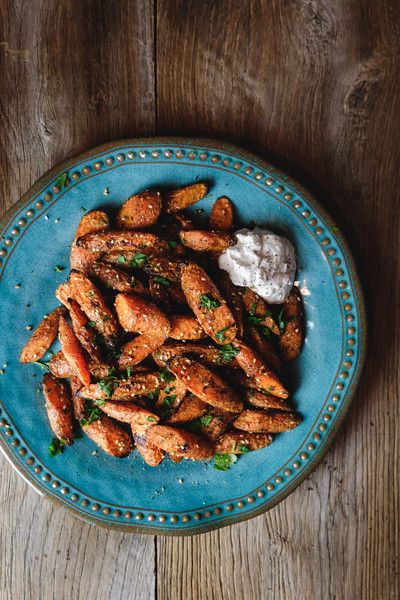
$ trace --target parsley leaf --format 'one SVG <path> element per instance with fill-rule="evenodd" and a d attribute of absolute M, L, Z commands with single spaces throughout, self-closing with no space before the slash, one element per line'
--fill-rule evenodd
<path fill-rule="evenodd" d="M 257 326 L 261 324 L 264 320 L 267 316 L 268 317 L 272 316 L 272 314 L 268 309 L 264 315 L 258 315 L 256 312 L 257 307 L 257 303 L 253 303 L 248 314 L 248 319 L 250 324 Z"/>
<path fill-rule="evenodd" d="M 94 292 L 93 290 L 89 290 L 87 293 L 87 294 L 89 297 L 93 297 L 94 296 Z"/>
<path fill-rule="evenodd" d="M 146 396 L 146 398 L 147 400 L 152 402 L 157 400 L 159 394 L 159 390 L 158 388 L 153 391 L 148 393 Z"/>
<path fill-rule="evenodd" d="M 85 403 L 85 417 L 80 419 L 80 423 L 82 426 L 91 424 L 96 421 L 100 419 L 102 414 L 99 408 L 90 400 L 86 398 Z"/>
<path fill-rule="evenodd" d="M 87 324 L 89 327 L 96 328 L 96 323 L 93 321 L 89 321 Z"/>
<path fill-rule="evenodd" d="M 169 383 L 175 380 L 176 379 L 174 374 L 168 370 L 167 369 L 163 369 L 160 373 L 159 376 L 162 382 L 167 383 Z"/>
<path fill-rule="evenodd" d="M 165 287 L 169 287 L 171 285 L 171 281 L 164 277 L 159 275 L 157 275 L 152 278 L 154 282 L 159 283 L 165 286 Z"/>
<path fill-rule="evenodd" d="M 69 183 L 68 174 L 67 172 L 63 172 L 57 179 L 56 182 L 58 187 L 62 188 L 67 186 Z"/>
<path fill-rule="evenodd" d="M 54 271 L 59 273 L 64 271 L 65 269 L 65 267 L 63 266 L 57 265 L 54 267 Z"/>
<path fill-rule="evenodd" d="M 200 295 L 200 307 L 208 309 L 213 311 L 221 305 L 219 301 L 208 294 L 204 294 Z"/>
<path fill-rule="evenodd" d="M 263 326 L 259 328 L 260 331 L 264 337 L 269 337 L 271 336 L 271 332 L 270 328 L 266 326 Z"/>
<path fill-rule="evenodd" d="M 111 397 L 113 390 L 113 384 L 110 382 L 105 381 L 107 380 L 101 380 L 98 382 L 98 386 L 100 390 L 106 394 L 107 398 L 111 398 Z"/>
<path fill-rule="evenodd" d="M 122 254 L 118 256 L 117 261 L 120 264 L 125 264 L 126 262 L 126 257 Z"/>
<path fill-rule="evenodd" d="M 250 448 L 247 445 L 243 444 L 239 444 L 237 449 L 242 453 L 245 453 L 250 452 Z"/>
<path fill-rule="evenodd" d="M 226 335 L 226 331 L 231 328 L 234 327 L 234 324 L 230 324 L 232 325 L 229 325 L 224 328 L 223 328 L 216 332 L 215 337 L 216 335 L 216 339 L 220 342 L 223 342 L 225 339 Z"/>
<path fill-rule="evenodd" d="M 153 422 L 157 422 L 157 419 L 151 416 L 147 416 L 146 419 L 146 421 Z"/>
<path fill-rule="evenodd" d="M 190 427 L 195 430 L 199 430 L 208 426 L 214 418 L 214 416 L 206 414 L 199 418 L 194 420 L 190 423 Z"/>
<path fill-rule="evenodd" d="M 127 374 L 127 377 L 130 378 L 131 378 L 132 370 L 131 366 L 127 366 L 126 370 Z"/>
<path fill-rule="evenodd" d="M 178 245 L 180 244 L 180 241 L 178 240 L 172 240 L 172 239 L 167 241 L 169 248 L 173 249 Z"/>
<path fill-rule="evenodd" d="M 63 447 L 67 444 L 67 440 L 64 438 L 59 438 L 53 437 L 49 444 L 49 454 L 52 458 L 53 457 L 63 452 Z"/>
<path fill-rule="evenodd" d="M 226 344 L 221 346 L 218 353 L 218 362 L 221 363 L 227 363 L 234 359 L 237 354 L 238 354 L 239 350 L 240 349 L 235 347 L 231 344 Z"/>
<path fill-rule="evenodd" d="M 214 468 L 221 471 L 226 471 L 230 469 L 237 460 L 237 456 L 234 454 L 215 454 L 214 457 Z"/>
<path fill-rule="evenodd" d="M 136 252 L 130 261 L 130 266 L 134 268 L 140 267 L 147 259 L 147 255 L 142 253 L 143 252 Z"/>
<path fill-rule="evenodd" d="M 331 232 L 334 233 L 338 233 L 340 230 L 338 226 L 332 226 L 331 228 Z"/>

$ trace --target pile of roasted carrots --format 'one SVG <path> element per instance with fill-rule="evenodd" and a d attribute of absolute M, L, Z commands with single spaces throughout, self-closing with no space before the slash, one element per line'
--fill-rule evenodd
<path fill-rule="evenodd" d="M 235 242 L 233 206 L 228 198 L 222 197 L 215 201 L 209 220 L 210 231 L 197 229 L 182 210 L 205 196 L 209 190 L 203 182 L 194 184 L 162 194 L 155 190 L 147 190 L 129 198 L 117 214 L 112 228 L 109 217 L 102 209 L 89 212 L 81 218 L 71 249 L 71 271 L 68 281 L 57 288 L 56 296 L 62 304 L 43 320 L 22 351 L 20 359 L 23 363 L 40 361 L 58 335 L 62 349 L 48 361 L 48 370 L 43 379 L 43 390 L 49 422 L 55 436 L 50 447 L 52 455 L 73 443 L 77 425 L 106 452 L 119 457 L 127 455 L 135 446 L 146 462 L 153 466 L 160 464 L 166 453 L 177 463 L 184 458 L 203 460 L 216 456 L 215 467 L 225 469 L 236 459 L 235 455 L 265 447 L 272 442 L 271 434 L 290 430 L 301 421 L 287 403 L 289 394 L 282 381 L 282 363 L 298 357 L 302 343 L 301 298 L 295 286 L 284 304 L 273 309 L 250 289 L 234 287 L 226 272 L 218 269 L 218 254 Z"/>

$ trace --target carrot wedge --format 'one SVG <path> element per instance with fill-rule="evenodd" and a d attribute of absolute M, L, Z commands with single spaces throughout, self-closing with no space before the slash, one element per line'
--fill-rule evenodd
<path fill-rule="evenodd" d="M 214 232 L 199 230 L 192 230 L 190 231 L 181 231 L 179 235 L 183 245 L 197 252 L 213 252 L 220 253 L 235 243 L 235 239 L 232 235 L 222 232 Z"/>
<path fill-rule="evenodd" d="M 158 349 L 164 342 L 167 336 L 162 331 L 160 332 L 148 333 L 138 336 L 123 346 L 121 355 L 118 361 L 120 369 L 125 369 L 137 365 L 148 356 Z"/>
<path fill-rule="evenodd" d="M 283 318 L 284 328 L 279 343 L 280 352 L 283 360 L 288 361 L 294 360 L 299 355 L 303 339 L 303 335 L 301 318 L 302 314 L 302 302 L 300 293 L 298 289 L 294 286 L 283 306 Z"/>
<path fill-rule="evenodd" d="M 137 279 L 133 275 L 128 273 L 120 268 L 99 261 L 95 261 L 90 268 L 90 273 L 96 277 L 106 285 L 119 292 L 128 292 L 145 293 L 145 286 Z"/>
<path fill-rule="evenodd" d="M 276 410 L 280 410 L 290 412 L 291 410 L 290 406 L 282 399 L 272 395 L 253 388 L 244 390 L 244 396 L 248 403 L 256 407 L 269 410 L 272 409 Z"/>
<path fill-rule="evenodd" d="M 177 408 L 173 413 L 168 420 L 168 424 L 174 424 L 185 423 L 196 420 L 206 414 L 209 409 L 209 405 L 193 395 L 187 395 L 182 401 Z"/>
<path fill-rule="evenodd" d="M 73 330 L 64 317 L 62 316 L 59 322 L 59 335 L 62 351 L 74 374 L 81 380 L 84 385 L 90 385 L 90 373 L 84 352 Z"/>
<path fill-rule="evenodd" d="M 250 432 L 254 432 L 277 433 L 287 431 L 297 426 L 302 420 L 294 413 L 290 412 L 268 412 L 261 410 L 244 410 L 233 422 L 233 426 L 237 429 Z"/>
<path fill-rule="evenodd" d="M 138 229 L 147 228 L 155 224 L 160 216 L 162 205 L 160 192 L 153 190 L 146 190 L 129 198 L 123 205 L 117 214 L 116 221 L 117 227 L 121 229 Z"/>
<path fill-rule="evenodd" d="M 178 340 L 197 340 L 204 339 L 206 335 L 196 317 L 189 315 L 170 315 L 171 329 L 169 335 L 170 338 Z"/>
<path fill-rule="evenodd" d="M 226 344 L 232 342 L 237 334 L 237 327 L 235 323 L 233 315 L 219 291 L 211 279 L 201 267 L 194 263 L 189 263 L 182 268 L 181 285 L 187 301 L 192 310 L 206 333 L 218 344 Z"/>
<path fill-rule="evenodd" d="M 205 460 L 211 458 L 213 454 L 212 444 L 200 436 L 187 431 L 183 429 L 171 427 L 166 425 L 152 425 L 147 431 L 148 440 L 153 445 L 160 448 L 166 452 L 194 460 Z"/>
<path fill-rule="evenodd" d="M 209 225 L 211 230 L 216 231 L 228 232 L 232 230 L 234 225 L 234 221 L 233 206 L 231 201 L 226 197 L 222 196 L 217 199 L 212 207 L 209 219 Z"/>
<path fill-rule="evenodd" d="M 46 317 L 42 321 L 34 332 L 22 351 L 20 357 L 20 363 L 27 363 L 40 360 L 49 348 L 57 336 L 60 317 L 66 313 L 65 308 L 59 307 L 53 311 Z"/>
<path fill-rule="evenodd" d="M 68 362 L 62 352 L 60 351 L 54 355 L 50 360 L 48 364 L 50 372 L 54 377 L 63 379 L 68 378 L 74 375 L 74 374 Z"/>
<path fill-rule="evenodd" d="M 88 234 L 106 230 L 109 228 L 109 220 L 108 215 L 103 211 L 99 210 L 95 210 L 87 213 L 82 217 L 75 234 L 75 237 L 71 248 L 70 263 L 72 269 L 87 273 L 92 263 L 96 258 L 94 254 L 88 250 L 81 248 L 76 245 L 76 240 L 77 238 Z"/>
<path fill-rule="evenodd" d="M 69 304 L 69 310 L 72 323 L 72 327 L 77 338 L 83 348 L 96 363 L 102 363 L 102 358 L 100 350 L 96 341 L 96 334 L 94 329 L 89 325 L 90 321 L 79 305 L 75 300 L 70 299 Z"/>
<path fill-rule="evenodd" d="M 255 433 L 235 431 L 230 431 L 223 434 L 217 441 L 215 445 L 215 452 L 223 454 L 225 453 L 240 454 L 264 448 L 265 447 L 272 443 L 273 439 L 271 435 L 267 433 Z"/>
<path fill-rule="evenodd" d="M 138 251 L 152 255 L 168 253 L 168 244 L 152 233 L 127 230 L 117 231 L 109 231 L 94 233 L 90 233 L 78 238 L 76 243 L 78 247 L 86 249 L 96 254 L 114 251 L 122 252 L 131 250 Z"/>
<path fill-rule="evenodd" d="M 64 383 L 55 378 L 50 373 L 46 373 L 43 378 L 43 392 L 45 397 L 46 409 L 51 428 L 58 439 L 63 439 L 66 444 L 72 444 L 73 436 L 73 413 L 71 401 L 66 387 Z"/>
<path fill-rule="evenodd" d="M 236 355 L 236 360 L 248 377 L 252 377 L 256 383 L 256 386 L 275 396 L 286 399 L 289 395 L 287 390 L 284 387 L 275 373 L 267 367 L 267 366 L 255 351 L 240 340 L 235 340 L 234 347 L 239 348 L 239 352 Z"/>
<path fill-rule="evenodd" d="M 208 192 L 208 186 L 203 182 L 199 182 L 177 189 L 173 190 L 165 194 L 165 200 L 167 212 L 172 213 L 176 213 L 201 200 Z"/>
<path fill-rule="evenodd" d="M 122 326 L 126 331 L 144 334 L 144 333 L 161 332 L 167 337 L 170 330 L 170 324 L 168 319 L 164 313 L 154 304 L 141 296 L 133 294 L 130 295 L 121 293 L 117 295 L 115 302 L 115 306 L 118 318 Z"/>
<path fill-rule="evenodd" d="M 220 376 L 213 372 L 203 365 L 187 357 L 176 357 L 170 361 L 169 368 L 179 381 L 180 381 L 196 396 L 208 404 L 222 409 L 227 411 L 238 412 L 243 409 L 243 405 L 236 393 Z"/>
<path fill-rule="evenodd" d="M 88 424 L 82 424 L 82 428 L 85 434 L 89 437 L 107 453 L 117 457 L 124 457 L 132 451 L 133 447 L 132 440 L 128 433 L 113 421 L 107 415 L 102 415 L 100 418 Z"/>
<path fill-rule="evenodd" d="M 70 276 L 70 283 L 75 298 L 83 311 L 94 324 L 97 330 L 103 335 L 106 340 L 114 340 L 118 333 L 118 323 L 113 313 L 108 307 L 101 293 L 91 280 L 81 273 L 73 271 Z"/>

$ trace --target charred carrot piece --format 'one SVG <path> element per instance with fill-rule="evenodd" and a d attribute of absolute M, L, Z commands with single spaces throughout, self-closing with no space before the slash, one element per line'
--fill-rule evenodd
<path fill-rule="evenodd" d="M 90 373 L 84 352 L 73 330 L 66 320 L 62 315 L 59 322 L 59 335 L 62 351 L 74 374 L 81 380 L 84 385 L 90 385 Z"/>
<path fill-rule="evenodd" d="M 238 429 L 250 432 L 256 432 L 277 433 L 287 431 L 297 426 L 302 421 L 295 413 L 289 412 L 268 412 L 261 410 L 244 410 L 233 422 L 234 427 Z"/>
<path fill-rule="evenodd" d="M 118 294 L 115 300 L 115 306 L 118 318 L 122 326 L 126 331 L 144 334 L 144 333 L 161 332 L 167 337 L 170 330 L 170 324 L 167 317 L 156 305 L 144 298 L 138 295 Z"/>
<path fill-rule="evenodd" d="M 226 344 L 231 343 L 237 334 L 237 327 L 235 323 L 234 318 L 224 299 L 211 279 L 201 267 L 194 263 L 190 263 L 182 268 L 181 285 L 187 301 L 192 310 L 206 333 L 218 344 Z"/>
<path fill-rule="evenodd" d="M 195 395 L 208 404 L 232 412 L 238 412 L 243 409 L 243 404 L 233 389 L 216 374 L 200 363 L 186 357 L 176 357 L 169 362 L 169 368 L 179 381 L 180 381 Z"/>
<path fill-rule="evenodd" d="M 67 282 L 66 282 L 59 285 L 55 292 L 55 295 L 61 304 L 62 304 L 67 308 L 69 309 L 70 305 L 69 299 L 74 298 L 73 293 L 72 286 Z"/>
<path fill-rule="evenodd" d="M 180 340 L 197 340 L 204 339 L 206 335 L 196 317 L 189 315 L 171 315 L 170 317 L 171 329 L 169 335 L 170 338 Z"/>
<path fill-rule="evenodd" d="M 255 433 L 235 431 L 230 431 L 223 434 L 217 441 L 215 445 L 215 452 L 221 454 L 227 453 L 238 454 L 242 454 L 251 451 L 261 449 L 272 443 L 273 439 L 271 435 L 267 433 Z"/>
<path fill-rule="evenodd" d="M 192 433 L 180 428 L 176 428 L 165 425 L 153 425 L 147 430 L 147 434 L 149 442 L 167 452 L 193 460 L 205 460 L 211 458 L 213 451 L 212 444 L 200 436 Z"/>
<path fill-rule="evenodd" d="M 73 291 L 74 297 L 79 304 L 82 310 L 93 323 L 96 329 L 108 340 L 114 339 L 118 333 L 118 323 L 113 313 L 108 307 L 103 296 L 99 290 L 90 279 L 81 273 L 73 271 L 70 276 L 70 284 Z"/>
<path fill-rule="evenodd" d="M 74 375 L 74 374 L 68 362 L 65 357 L 61 351 L 57 352 L 50 360 L 48 364 L 50 372 L 54 377 L 63 379 L 68 378 Z"/>
<path fill-rule="evenodd" d="M 94 233 L 90 233 L 77 239 L 77 246 L 88 250 L 96 254 L 117 251 L 121 253 L 131 250 L 137 252 L 148 253 L 145 255 L 155 255 L 168 253 L 168 244 L 159 238 L 153 233 L 125 230 L 123 231 L 110 231 Z"/>
<path fill-rule="evenodd" d="M 291 410 L 290 406 L 282 399 L 272 395 L 253 388 L 244 390 L 244 397 L 250 404 L 259 408 L 270 410 L 270 409 L 287 411 L 290 412 Z"/>
<path fill-rule="evenodd" d="M 51 374 L 47 373 L 43 378 L 43 391 L 45 399 L 47 413 L 51 428 L 57 438 L 62 440 L 67 444 L 72 444 L 73 438 L 73 414 L 71 400 L 66 387 L 64 383 L 53 377 Z"/>
<path fill-rule="evenodd" d="M 125 369 L 137 365 L 161 346 L 166 339 L 165 332 L 161 332 L 147 333 L 138 336 L 123 346 L 121 355 L 118 362 L 120 369 Z"/>
<path fill-rule="evenodd" d="M 136 293 L 145 293 L 146 290 L 143 284 L 131 274 L 118 267 L 110 265 L 101 261 L 95 261 L 90 268 L 90 273 L 99 279 L 100 281 L 116 291 L 128 293 L 132 291 Z"/>
<path fill-rule="evenodd" d="M 280 352 L 283 360 L 288 361 L 294 360 L 299 355 L 303 340 L 302 315 L 302 302 L 300 293 L 298 289 L 294 286 L 284 304 L 281 312 L 282 334 L 279 343 Z"/>
<path fill-rule="evenodd" d="M 286 399 L 289 395 L 287 390 L 284 387 L 275 373 L 267 367 L 267 366 L 255 351 L 240 340 L 235 340 L 233 345 L 240 350 L 236 355 L 236 361 L 248 376 L 253 378 L 256 383 L 256 387 L 261 388 L 275 396 Z"/>
<path fill-rule="evenodd" d="M 190 394 L 185 396 L 182 401 L 177 408 L 173 413 L 168 420 L 168 423 L 173 424 L 185 423 L 193 421 L 201 417 L 207 413 L 209 409 L 209 405 L 204 402 L 194 395 Z"/>
<path fill-rule="evenodd" d="M 93 261 L 97 257 L 91 252 L 83 248 L 79 248 L 76 244 L 76 239 L 87 234 L 107 230 L 109 227 L 109 220 L 108 215 L 103 211 L 99 210 L 95 210 L 87 213 L 83 216 L 76 231 L 74 240 L 71 249 L 70 261 L 71 269 L 77 270 L 86 273 L 88 272 Z"/>
<path fill-rule="evenodd" d="M 222 252 L 235 243 L 235 240 L 233 236 L 229 234 L 221 232 L 214 232 L 199 230 L 192 230 L 190 231 L 181 231 L 179 235 L 183 245 L 197 252 L 214 252 L 218 253 Z"/>
<path fill-rule="evenodd" d="M 209 221 L 210 229 L 216 231 L 228 232 L 232 230 L 234 226 L 234 221 L 233 206 L 231 201 L 227 197 L 223 196 L 218 198 L 215 202 L 211 210 Z"/>
<path fill-rule="evenodd" d="M 27 363 L 40 360 L 49 348 L 57 336 L 60 317 L 66 313 L 65 308 L 59 307 L 53 311 L 46 317 L 42 321 L 34 332 L 22 351 L 20 357 L 20 363 Z"/>
<path fill-rule="evenodd" d="M 154 190 L 146 190 L 130 197 L 123 205 L 117 214 L 116 221 L 117 227 L 121 229 L 145 229 L 155 224 L 160 216 L 162 205 L 160 192 Z"/>
<path fill-rule="evenodd" d="M 132 451 L 133 447 L 132 440 L 128 433 L 113 421 L 107 415 L 102 415 L 99 419 L 87 424 L 82 424 L 82 428 L 85 434 L 89 437 L 107 453 L 117 457 L 124 457 Z"/>
<path fill-rule="evenodd" d="M 73 329 L 76 336 L 83 348 L 96 363 L 102 363 L 102 358 L 100 350 L 96 341 L 96 330 L 91 326 L 88 318 L 75 300 L 70 299 L 69 304 L 69 310 Z"/>
<path fill-rule="evenodd" d="M 164 195 L 167 212 L 172 213 L 176 213 L 197 202 L 203 198 L 208 193 L 208 186 L 203 182 L 199 182 L 178 189 L 172 190 Z"/>

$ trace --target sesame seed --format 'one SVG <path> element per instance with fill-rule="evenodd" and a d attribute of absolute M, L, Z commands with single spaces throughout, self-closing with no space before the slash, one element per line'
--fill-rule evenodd
<path fill-rule="evenodd" d="M 27 327 L 26 325 L 26 330 L 32 330 L 33 329 L 32 325 L 28 325 Z"/>

